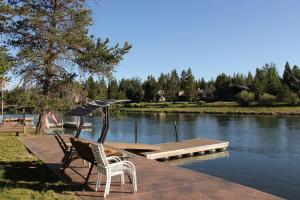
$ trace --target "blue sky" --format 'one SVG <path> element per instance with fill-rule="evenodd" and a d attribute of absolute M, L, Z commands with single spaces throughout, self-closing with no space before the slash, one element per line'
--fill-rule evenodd
<path fill-rule="evenodd" d="M 230 74 L 237 72 L 247 73 L 250 69 L 253 73 L 256 67 L 260 67 L 267 63 L 274 62 L 277 66 L 281 74 L 286 60 L 293 64 L 300 64 L 300 1 L 296 0 L 204 0 L 104 0 L 91 4 L 94 22 L 90 29 L 90 33 L 102 38 L 109 37 L 112 43 L 118 42 L 122 45 L 126 40 L 134 46 L 116 69 L 115 76 L 118 80 L 123 77 L 140 77 L 144 79 L 150 74 L 157 76 L 162 72 L 166 73 L 175 68 L 179 71 L 190 67 L 197 78 L 203 77 L 207 80 L 223 72 Z"/>

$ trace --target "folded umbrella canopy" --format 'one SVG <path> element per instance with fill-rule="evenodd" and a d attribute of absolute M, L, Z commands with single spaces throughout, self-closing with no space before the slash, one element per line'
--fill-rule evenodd
<path fill-rule="evenodd" d="M 95 101 L 88 102 L 85 104 L 77 107 L 67 113 L 66 114 L 66 115 L 73 116 L 79 116 L 80 118 L 80 123 L 76 133 L 75 138 L 78 138 L 81 132 L 84 123 L 83 121 L 83 117 L 88 115 L 98 108 L 102 108 L 103 114 L 103 125 L 100 137 L 97 142 L 104 143 L 109 127 L 109 113 L 108 108 L 112 105 L 118 103 L 128 102 L 131 100 L 93 100 Z"/>

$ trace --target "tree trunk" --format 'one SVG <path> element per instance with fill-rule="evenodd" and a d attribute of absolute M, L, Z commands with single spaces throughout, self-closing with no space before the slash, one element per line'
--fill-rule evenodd
<path fill-rule="evenodd" d="M 36 129 L 35 134 L 38 135 L 44 134 L 44 130 L 46 126 L 46 121 L 47 113 L 45 111 L 41 111 L 40 115 L 39 113 L 39 118 L 38 122 L 36 126 Z"/>

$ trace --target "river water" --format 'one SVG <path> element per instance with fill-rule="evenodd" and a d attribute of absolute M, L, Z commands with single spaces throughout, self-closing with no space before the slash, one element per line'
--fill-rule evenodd
<path fill-rule="evenodd" d="M 127 142 L 134 142 L 134 123 L 137 122 L 138 126 L 138 142 L 153 144 L 174 141 L 175 139 L 174 127 L 173 122 L 177 121 L 179 136 L 180 139 L 189 139 L 202 137 L 220 140 L 229 141 L 230 145 L 228 152 L 204 157 L 199 156 L 186 159 L 188 161 L 180 160 L 179 166 L 189 169 L 205 173 L 231 181 L 245 185 L 282 197 L 290 199 L 300 199 L 300 117 L 262 116 L 240 116 L 218 115 L 184 114 L 148 113 L 129 113 L 120 117 L 120 119 L 112 118 L 107 140 Z M 102 127 L 102 117 L 89 117 L 84 120 L 94 123 L 92 129 L 83 131 L 81 137 L 96 140 L 99 138 L 99 133 Z"/>

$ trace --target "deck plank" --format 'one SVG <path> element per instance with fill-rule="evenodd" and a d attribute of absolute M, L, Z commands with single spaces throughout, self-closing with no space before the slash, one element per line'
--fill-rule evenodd
<path fill-rule="evenodd" d="M 280 198 L 257 190 L 205 174 L 147 159 L 139 156 L 136 156 L 128 159 L 135 164 L 137 170 L 138 186 L 138 192 L 134 196 L 131 192 L 131 185 L 127 179 L 126 184 L 121 187 L 119 182 L 119 178 L 112 180 L 112 185 L 110 195 L 105 199 L 120 200 L 151 200 L 156 199 L 169 200 L 180 199 L 184 200 L 215 199 L 280 199 Z M 48 168 L 61 177 L 61 165 L 60 161 L 62 154 L 53 136 L 37 136 L 33 137 L 24 137 L 22 140 L 29 150 L 43 161 Z M 74 191 L 83 199 L 104 199 L 103 194 L 104 182 L 102 182 L 99 193 L 92 190 L 95 186 L 96 174 L 92 175 L 86 191 L 81 191 L 84 180 L 78 173 L 86 176 L 88 168 L 82 165 L 82 162 L 79 160 L 71 163 L 72 171 L 69 167 L 65 172 L 65 176 L 69 178 L 70 183 L 74 183 Z"/>

